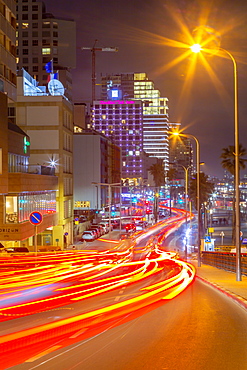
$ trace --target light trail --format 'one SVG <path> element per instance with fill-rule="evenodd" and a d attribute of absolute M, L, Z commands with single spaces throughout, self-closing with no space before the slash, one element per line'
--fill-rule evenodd
<path fill-rule="evenodd" d="M 101 299 L 98 302 L 99 308 L 73 316 L 73 311 L 69 311 L 71 316 L 66 318 L 9 334 L 3 335 L 0 339 L 0 353 L 8 364 L 9 353 L 14 350 L 22 349 L 38 343 L 45 346 L 48 339 L 58 340 L 68 335 L 75 340 L 81 340 L 81 336 L 73 335 L 78 332 L 88 335 L 101 325 L 103 326 L 115 320 L 130 314 L 158 301 L 172 299 L 182 292 L 194 280 L 195 270 L 193 266 L 186 262 L 179 260 L 175 252 L 167 252 L 160 249 L 161 241 L 185 221 L 185 212 L 181 210 L 174 210 L 176 215 L 149 228 L 143 232 L 134 235 L 131 247 L 121 245 L 122 250 L 117 250 L 117 245 L 110 250 L 100 252 L 90 251 L 71 252 L 45 256 L 26 256 L 14 258 L 5 258 L 4 263 L 4 271 L 0 271 L 0 278 L 4 280 L 0 288 L 0 320 L 4 321 L 45 311 L 64 306 L 70 305 L 74 302 L 87 300 L 89 302 L 92 297 L 99 296 L 122 287 L 127 287 L 142 282 L 141 287 L 135 289 L 133 293 L 124 295 L 118 303 L 114 302 L 102 307 Z M 149 238 L 145 246 L 137 247 L 144 238 Z M 150 284 L 150 279 L 156 277 L 157 282 Z M 138 261 L 132 258 L 137 255 Z M 39 343 L 42 337 L 43 342 Z"/>

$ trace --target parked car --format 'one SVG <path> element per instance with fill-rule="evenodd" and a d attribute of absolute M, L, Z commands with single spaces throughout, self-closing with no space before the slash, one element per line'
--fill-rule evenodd
<path fill-rule="evenodd" d="M 105 233 L 108 233 L 109 231 L 109 224 L 102 222 L 100 222 L 99 225 L 103 226 L 105 230 Z"/>
<path fill-rule="evenodd" d="M 98 224 L 94 224 L 96 225 L 92 225 L 91 228 L 94 227 L 92 228 L 96 228 L 97 227 L 100 231 L 100 236 L 104 235 L 105 233 L 105 229 L 102 225 Z"/>
<path fill-rule="evenodd" d="M 91 230 L 95 231 L 96 235 L 96 238 L 99 238 L 101 235 L 101 231 L 98 227 L 92 226 L 87 230 L 91 231 Z"/>
<path fill-rule="evenodd" d="M 9 247 L 4 249 L 9 253 L 29 253 L 29 251 L 27 247 Z"/>
<path fill-rule="evenodd" d="M 82 239 L 86 241 L 94 241 L 96 238 L 96 234 L 94 230 L 86 230 L 88 231 L 84 231 L 82 235 Z"/>

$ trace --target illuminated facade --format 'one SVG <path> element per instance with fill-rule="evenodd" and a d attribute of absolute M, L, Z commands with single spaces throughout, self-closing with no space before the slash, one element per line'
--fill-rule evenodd
<path fill-rule="evenodd" d="M 91 112 L 91 119 L 90 128 L 102 133 L 107 137 L 109 137 L 112 141 L 114 143 L 120 147 L 122 151 L 122 177 L 132 179 L 135 183 L 140 183 L 143 178 L 143 135 L 142 120 L 143 114 L 142 105 L 142 101 L 138 100 L 105 100 L 100 101 L 94 101 Z"/>
<path fill-rule="evenodd" d="M 17 77 L 16 123 L 25 131 L 30 138 L 31 143 L 30 158 L 31 165 L 49 165 L 55 168 L 55 173 L 58 178 L 58 190 L 56 194 L 56 198 L 58 215 L 58 223 L 52 229 L 53 246 L 57 243 L 63 247 L 64 243 L 71 244 L 73 241 L 73 106 L 71 102 L 62 95 L 50 95 L 46 89 L 43 90 L 29 74 L 23 70 L 20 76 Z"/>
<path fill-rule="evenodd" d="M 167 105 L 168 99 L 160 96 L 160 91 L 154 88 L 154 81 L 149 80 L 146 73 L 125 73 L 127 74 L 107 75 L 102 77 L 102 99 L 111 99 L 113 94 L 117 95 L 117 91 L 121 91 L 121 95 L 123 99 L 137 99 L 143 101 L 143 118 L 141 131 L 143 131 L 143 150 L 150 156 L 164 159 L 164 164 L 166 171 L 169 167 L 169 150 L 168 131 L 169 127 L 168 118 L 168 107 Z"/>
<path fill-rule="evenodd" d="M 70 69 L 76 67 L 76 26 L 75 21 L 55 18 L 51 13 L 47 13 L 44 2 L 32 0 L 18 0 L 17 11 L 17 59 L 19 71 L 23 68 L 38 81 L 43 85 L 47 83 L 48 75 L 45 69 L 45 65 L 53 59 L 53 63 L 54 71 L 59 70 L 59 79 L 66 88 L 65 94 L 71 101 L 72 97 L 72 81 Z"/>
<path fill-rule="evenodd" d="M 29 216 L 32 211 L 39 211 L 43 216 L 43 222 L 37 227 L 38 239 L 38 245 L 52 245 L 52 241 L 48 230 L 57 224 L 56 194 L 59 181 L 50 167 L 37 165 L 33 166 L 29 166 L 30 148 L 30 139 L 28 135 L 16 125 L 8 122 L 7 115 L 7 96 L 0 92 L 0 155 L 1 159 L 0 168 L 0 241 L 6 247 L 21 246 L 25 245 L 31 252 L 34 244 L 33 236 L 35 232 L 34 227 L 29 220 Z"/>

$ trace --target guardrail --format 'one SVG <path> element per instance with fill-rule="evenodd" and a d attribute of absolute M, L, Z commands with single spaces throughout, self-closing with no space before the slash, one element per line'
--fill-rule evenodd
<path fill-rule="evenodd" d="M 236 253 L 222 252 L 211 252 L 203 251 L 202 254 L 202 263 L 216 267 L 222 269 L 233 272 L 236 272 Z M 247 253 L 241 253 L 241 272 L 243 275 L 247 275 Z"/>

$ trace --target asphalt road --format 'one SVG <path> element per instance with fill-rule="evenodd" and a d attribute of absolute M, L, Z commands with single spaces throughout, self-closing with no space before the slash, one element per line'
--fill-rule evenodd
<path fill-rule="evenodd" d="M 247 345 L 246 341 L 247 325 L 247 312 L 219 292 L 199 281 L 197 281 L 179 296 L 172 300 L 153 307 L 149 307 L 150 311 L 133 319 L 86 340 L 77 343 L 58 351 L 47 354 L 35 359 L 29 359 L 29 362 L 10 368 L 15 369 L 70 370 L 74 369 L 93 370 L 130 370 L 139 369 L 154 370 L 159 369 L 178 370 L 247 370 Z"/>

